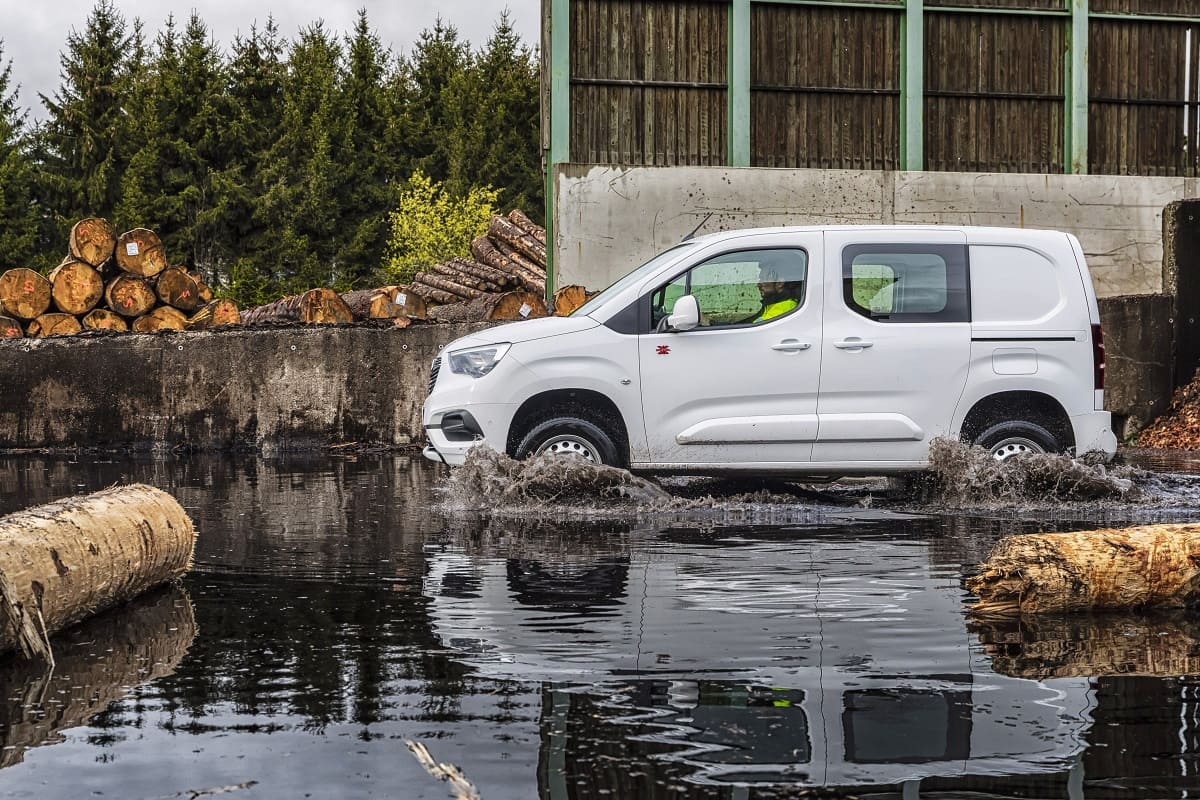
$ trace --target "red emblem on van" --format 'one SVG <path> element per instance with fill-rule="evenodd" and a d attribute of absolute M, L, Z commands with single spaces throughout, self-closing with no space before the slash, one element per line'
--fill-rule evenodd
<path fill-rule="evenodd" d="M 656 351 L 658 355 L 670 355 L 670 345 L 656 345 Z"/>

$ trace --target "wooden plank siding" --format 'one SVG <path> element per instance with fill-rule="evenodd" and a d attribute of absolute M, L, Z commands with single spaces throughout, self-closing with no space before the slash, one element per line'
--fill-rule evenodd
<path fill-rule="evenodd" d="M 751 162 L 754 166 L 865 169 L 897 169 L 899 157 L 900 77 L 899 43 L 900 15 L 891 11 L 808 6 L 759 4 L 751 7 Z"/>
<path fill-rule="evenodd" d="M 925 18 L 925 145 L 926 169 L 940 171 L 1057 173 L 1064 172 L 1064 54 L 1068 20 L 1053 17 L 943 13 L 928 13 Z"/>

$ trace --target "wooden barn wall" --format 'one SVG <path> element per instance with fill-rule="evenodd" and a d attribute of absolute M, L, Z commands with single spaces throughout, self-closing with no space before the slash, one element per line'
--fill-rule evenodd
<path fill-rule="evenodd" d="M 570 0 L 570 162 L 631 165 L 722 165 L 728 163 L 728 39 L 731 9 L 728 0 Z M 895 0 L 839 6 L 754 1 L 750 7 L 750 163 L 755 166 L 893 170 L 900 168 L 903 5 Z M 1067 0 L 926 0 L 924 43 L 924 169 L 938 171 L 1063 173 L 1070 160 L 1065 152 L 1067 64 L 1070 27 Z M 1161 176 L 1200 176 L 1200 25 L 1183 19 L 1138 21 L 1103 15 L 1138 14 L 1200 18 L 1200 0 L 1090 0 L 1089 45 L 1088 172 Z M 1012 13 L 970 13 L 968 7 L 997 9 Z"/>
<path fill-rule="evenodd" d="M 573 0 L 571 18 L 571 160 L 576 162 L 651 165 L 719 165 L 726 162 L 726 95 L 728 3 L 718 2 L 654 0 Z"/>
<path fill-rule="evenodd" d="M 751 6 L 751 164 L 756 166 L 867 169 L 898 169 L 900 104 L 899 14 L 886 10 L 760 4 Z"/>

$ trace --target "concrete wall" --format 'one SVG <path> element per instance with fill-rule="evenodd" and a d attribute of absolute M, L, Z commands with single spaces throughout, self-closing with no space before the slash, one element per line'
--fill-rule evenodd
<path fill-rule="evenodd" d="M 1169 295 L 1155 294 L 1100 299 L 1099 306 L 1106 351 L 1106 379 L 1105 406 L 1114 416 L 1114 431 L 1122 439 L 1132 435 L 1152 421 L 1168 407 L 1173 387 L 1173 339 L 1175 298 Z"/>
<path fill-rule="evenodd" d="M 701 232 L 768 225 L 851 223 L 945 223 L 1061 229 L 1076 234 L 1082 242 L 1099 296 L 1162 293 L 1162 211 L 1169 202 L 1199 194 L 1200 182 L 1195 178 L 951 173 L 700 167 L 633 168 L 563 164 L 555 174 L 555 255 L 560 285 L 580 283 L 594 289 L 604 287 L 655 253 L 679 241 L 710 213 L 714 214 Z"/>
<path fill-rule="evenodd" d="M 319 447 L 340 442 L 404 445 L 424 440 L 420 411 L 425 397 L 430 363 L 443 345 L 485 325 L 421 325 L 405 330 L 371 327 L 234 328 L 202 333 L 123 334 L 0 341 L 0 448 L 87 447 L 184 447 L 202 450 L 246 447 L 266 450 Z"/>

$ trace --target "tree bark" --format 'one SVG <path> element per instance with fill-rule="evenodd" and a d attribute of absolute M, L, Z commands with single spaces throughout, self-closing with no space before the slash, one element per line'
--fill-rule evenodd
<path fill-rule="evenodd" d="M 383 319 L 392 319 L 409 316 L 408 305 L 416 306 L 420 303 L 422 314 L 424 309 L 423 301 L 415 295 L 411 296 L 397 287 L 381 287 L 379 288 L 359 290 L 343 293 L 341 296 L 351 310 L 355 318 L 360 320 Z M 403 301 L 400 303 L 395 302 L 398 297 Z"/>
<path fill-rule="evenodd" d="M 512 286 L 515 282 L 513 278 L 509 273 L 469 259 L 459 257 L 447 262 L 462 272 L 488 282 L 496 286 L 498 290 L 503 290 Z"/>
<path fill-rule="evenodd" d="M 156 304 L 157 297 L 147 281 L 129 274 L 122 274 L 108 282 L 105 292 L 105 301 L 109 309 L 127 318 L 134 318 L 148 313 Z"/>
<path fill-rule="evenodd" d="M 24 333 L 23 328 L 19 321 L 11 317 L 0 315 L 0 339 L 11 338 L 24 338 Z"/>
<path fill-rule="evenodd" d="M 554 294 L 554 316 L 568 316 L 585 303 L 588 298 L 588 294 L 584 286 L 574 285 L 569 285 L 556 290 Z"/>
<path fill-rule="evenodd" d="M 461 299 L 470 299 L 484 295 L 485 293 L 476 289 L 455 282 L 443 277 L 424 272 L 418 272 L 414 279 L 414 284 L 423 284 L 456 296 Z"/>
<path fill-rule="evenodd" d="M 1200 599 L 1200 524 L 1164 524 L 1122 529 L 1104 529 L 1066 533 L 1041 533 L 1008 537 L 1000 541 L 978 573 L 967 580 L 966 587 L 981 599 L 970 611 L 980 617 L 1020 614 L 1156 607 L 1180 607 Z"/>
<path fill-rule="evenodd" d="M 52 298 L 52 286 L 48 280 L 33 270 L 22 268 L 8 270 L 0 276 L 0 309 L 8 315 L 19 319 L 30 320 L 43 314 L 49 309 Z"/>
<path fill-rule="evenodd" d="M 299 321 L 301 295 L 291 295 L 255 308 L 245 310 L 240 313 L 242 324 L 249 325 L 270 321 Z"/>
<path fill-rule="evenodd" d="M 118 266 L 122 271 L 142 277 L 149 278 L 156 276 L 166 268 L 167 262 L 164 246 L 155 232 L 142 228 L 138 228 L 121 234 L 116 243 L 116 258 Z"/>
<path fill-rule="evenodd" d="M 327 288 L 315 288 L 304 293 L 300 296 L 299 307 L 299 321 L 308 324 L 343 324 L 353 322 L 354 319 L 350 309 L 334 290 Z"/>
<path fill-rule="evenodd" d="M 235 303 L 225 298 L 208 303 L 187 320 L 187 330 L 200 330 L 242 323 L 242 318 Z"/>
<path fill-rule="evenodd" d="M 77 222 L 71 229 L 69 240 L 69 252 L 73 258 L 95 267 L 99 267 L 113 257 L 116 240 L 115 230 L 105 218 L 89 218 Z"/>
<path fill-rule="evenodd" d="M 521 254 L 539 267 L 542 272 L 547 264 L 545 243 L 539 241 L 508 218 L 501 215 L 494 215 L 489 222 L 487 235 L 495 242 L 504 244 Z"/>
<path fill-rule="evenodd" d="M 532 276 L 544 282 L 546 278 L 546 269 L 544 263 L 539 264 L 525 254 L 502 241 L 494 241 L 496 248 L 518 267 Z"/>
<path fill-rule="evenodd" d="M 544 246 L 546 243 L 546 233 L 545 228 L 536 224 L 520 209 L 513 209 L 508 216 L 509 220 L 519 228 L 526 234 L 531 236 Z"/>
<path fill-rule="evenodd" d="M 51 283 L 53 304 L 60 312 L 79 316 L 86 314 L 98 304 L 104 293 L 104 282 L 99 272 L 89 264 L 69 256 L 47 276 Z"/>
<path fill-rule="evenodd" d="M 27 658 L 38 654 L 52 662 L 48 636 L 98 612 L 127 601 L 157 585 L 182 576 L 191 566 L 195 536 L 193 525 L 181 506 L 169 494 L 149 486 L 135 484 L 108 489 L 91 495 L 78 496 L 0 518 L 0 627 L 9 631 Z"/>
<path fill-rule="evenodd" d="M 497 291 L 497 287 L 489 281 L 478 278 L 459 269 L 451 262 L 445 262 L 432 265 L 428 268 L 428 273 L 445 278 L 457 284 L 483 292 Z"/>
<path fill-rule="evenodd" d="M 84 329 L 97 330 L 128 331 L 128 324 L 125 319 L 110 310 L 97 308 L 82 317 L 81 324 Z"/>
<path fill-rule="evenodd" d="M 473 256 L 486 265 L 502 271 L 511 276 L 514 283 L 529 291 L 545 293 L 545 275 L 539 276 L 519 264 L 502 251 L 486 236 L 479 236 L 472 241 L 471 248 Z"/>
<path fill-rule="evenodd" d="M 74 315 L 59 313 L 48 313 L 40 316 L 31 321 L 27 327 L 27 336 L 39 338 L 56 335 L 69 335 L 79 333 L 82 329 L 79 321 Z"/>
<path fill-rule="evenodd" d="M 183 267 L 174 266 L 168 267 L 159 274 L 155 283 L 155 290 L 158 297 L 161 302 L 185 312 L 192 312 L 201 305 L 200 296 L 200 288 L 197 280 Z"/>
<path fill-rule="evenodd" d="M 146 314 L 135 319 L 130 327 L 136 332 L 152 332 L 162 330 L 185 330 L 188 325 L 188 318 L 180 311 L 170 306 L 161 305 L 154 308 Z"/>
<path fill-rule="evenodd" d="M 436 322 L 449 323 L 487 321 L 510 321 L 548 316 L 547 308 L 541 297 L 533 293 L 524 291 L 515 291 L 502 294 L 485 295 L 469 301 L 439 307 L 430 311 L 430 319 Z"/>
<path fill-rule="evenodd" d="M 442 305 L 458 303 L 464 299 L 460 296 L 434 288 L 430 286 L 414 282 L 409 285 L 411 292 L 418 295 L 426 304 L 427 310 L 431 310 L 430 304 L 437 304 Z"/>
<path fill-rule="evenodd" d="M 412 291 L 412 287 L 408 285 L 393 285 L 382 287 L 383 291 L 388 292 L 392 303 L 402 308 L 406 317 L 413 319 L 425 320 L 427 316 L 427 308 L 424 298 L 419 294 Z"/>

